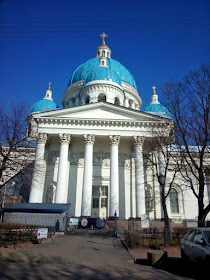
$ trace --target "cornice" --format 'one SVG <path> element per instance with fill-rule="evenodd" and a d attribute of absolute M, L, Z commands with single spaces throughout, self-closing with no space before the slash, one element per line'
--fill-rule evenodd
<path fill-rule="evenodd" d="M 85 119 L 81 119 L 59 118 L 47 117 L 45 118 L 37 118 L 36 120 L 37 124 L 41 124 L 64 125 L 68 125 L 66 124 L 72 125 L 85 126 L 83 125 L 92 126 L 97 126 L 102 127 L 100 126 L 111 127 L 128 127 L 126 126 L 134 127 L 161 128 L 170 126 L 170 122 L 162 121 L 164 122 L 150 121 L 140 121 L 120 120 L 101 120 Z"/>

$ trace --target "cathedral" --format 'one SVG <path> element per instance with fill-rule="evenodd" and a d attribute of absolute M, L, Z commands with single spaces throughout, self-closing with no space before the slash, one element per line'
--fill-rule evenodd
<path fill-rule="evenodd" d="M 72 74 L 62 100 L 63 108 L 59 108 L 53 100 L 51 88 L 51 82 L 43 99 L 33 105 L 28 118 L 28 139 L 36 139 L 37 143 L 33 176 L 29 199 L 30 203 L 71 203 L 70 215 L 74 217 L 89 216 L 104 219 L 115 217 L 124 220 L 131 218 L 140 218 L 146 215 L 152 220 L 161 220 L 163 217 L 160 194 L 160 187 L 157 179 L 154 175 L 154 169 L 148 164 L 144 155 L 148 150 L 148 144 L 156 132 L 162 130 L 167 138 L 173 127 L 173 122 L 170 112 L 160 103 L 154 86 L 150 105 L 146 107 L 145 111 L 141 111 L 142 101 L 133 76 L 121 63 L 112 58 L 112 52 L 105 42 L 106 34 L 102 33 L 102 44 L 96 49 L 95 56 L 79 66 Z M 181 222 L 185 219 L 197 220 L 197 208 L 191 209 L 197 202 L 191 191 L 182 189 L 178 179 L 172 188 L 167 204 L 170 219 L 176 222 Z M 208 194 L 206 189 L 206 198 L 208 201 Z"/>

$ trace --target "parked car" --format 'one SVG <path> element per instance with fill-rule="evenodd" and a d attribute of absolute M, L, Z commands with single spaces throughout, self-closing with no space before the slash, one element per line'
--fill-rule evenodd
<path fill-rule="evenodd" d="M 199 262 L 205 262 L 205 263 L 210 265 L 210 228 L 197 228 L 189 231 L 186 236 L 182 239 L 181 238 L 180 245 L 181 255 L 183 259 L 188 260 Z"/>

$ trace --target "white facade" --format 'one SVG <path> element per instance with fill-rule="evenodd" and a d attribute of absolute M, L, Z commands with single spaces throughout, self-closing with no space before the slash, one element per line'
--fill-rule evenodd
<path fill-rule="evenodd" d="M 170 133 L 173 123 L 171 119 L 139 111 L 142 105 L 142 101 L 136 88 L 126 82 L 117 83 L 109 80 L 100 80 L 94 79 L 90 80 L 78 80 L 69 85 L 62 99 L 64 109 L 59 109 L 43 112 L 35 112 L 28 117 L 29 128 L 29 136 L 37 139 L 37 147 L 34 172 L 29 202 L 66 203 L 71 203 L 71 216 L 88 216 L 105 218 L 117 216 L 121 219 L 127 219 L 131 217 L 138 218 L 145 214 L 149 215 L 150 219 L 159 219 L 163 218 L 160 199 L 160 186 L 154 174 L 154 167 L 149 166 L 144 155 L 147 151 L 147 144 L 156 132 L 162 130 L 167 137 Z M 197 219 L 197 201 L 190 189 L 183 189 L 181 179 L 177 179 L 173 188 L 177 192 L 179 208 L 174 209 L 168 198 L 168 205 L 169 217 L 178 222 L 184 219 Z M 100 58 L 101 67 L 105 68 L 111 55 L 111 50 L 103 43 L 96 51 L 96 56 Z M 206 204 L 209 199 L 206 187 Z"/>

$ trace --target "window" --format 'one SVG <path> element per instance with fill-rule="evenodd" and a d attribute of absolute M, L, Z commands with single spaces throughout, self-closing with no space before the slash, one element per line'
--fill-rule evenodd
<path fill-rule="evenodd" d="M 203 241 L 204 240 L 203 237 L 202 233 L 200 231 L 196 231 L 196 234 L 194 236 L 194 242 L 199 241 Z"/>
<path fill-rule="evenodd" d="M 129 103 L 129 107 L 132 108 L 132 104 L 133 102 L 130 98 Z"/>
<path fill-rule="evenodd" d="M 118 97 L 115 97 L 114 102 L 114 104 L 119 105 L 120 105 L 120 101 Z"/>
<path fill-rule="evenodd" d="M 101 188 L 102 196 L 107 196 L 108 194 L 108 190 L 106 186 L 102 186 Z"/>
<path fill-rule="evenodd" d="M 93 198 L 93 208 L 99 208 L 99 198 Z"/>
<path fill-rule="evenodd" d="M 104 65 L 104 61 L 102 61 L 102 65 Z"/>
<path fill-rule="evenodd" d="M 106 98 L 105 94 L 101 94 L 103 93 L 99 94 L 98 98 L 98 102 L 106 102 Z"/>
<path fill-rule="evenodd" d="M 170 200 L 171 212 L 174 213 L 179 213 L 179 209 L 178 198 L 178 193 L 176 189 L 172 188 L 171 187 L 170 194 Z"/>
<path fill-rule="evenodd" d="M 91 103 L 90 102 L 90 98 L 91 97 L 87 96 L 85 102 L 87 104 Z"/>
<path fill-rule="evenodd" d="M 99 196 L 99 187 L 95 187 L 94 185 L 92 192 L 92 195 L 95 196 Z"/>
<path fill-rule="evenodd" d="M 186 239 L 190 241 L 192 241 L 193 237 L 195 233 L 195 230 L 193 230 L 188 233 L 190 234 L 188 234 Z"/>
<path fill-rule="evenodd" d="M 98 54 L 100 57 L 100 52 L 98 50 Z"/>
<path fill-rule="evenodd" d="M 107 198 L 101 198 L 101 207 L 107 207 Z"/>
<path fill-rule="evenodd" d="M 109 57 L 109 52 L 107 52 L 107 57 Z"/>

